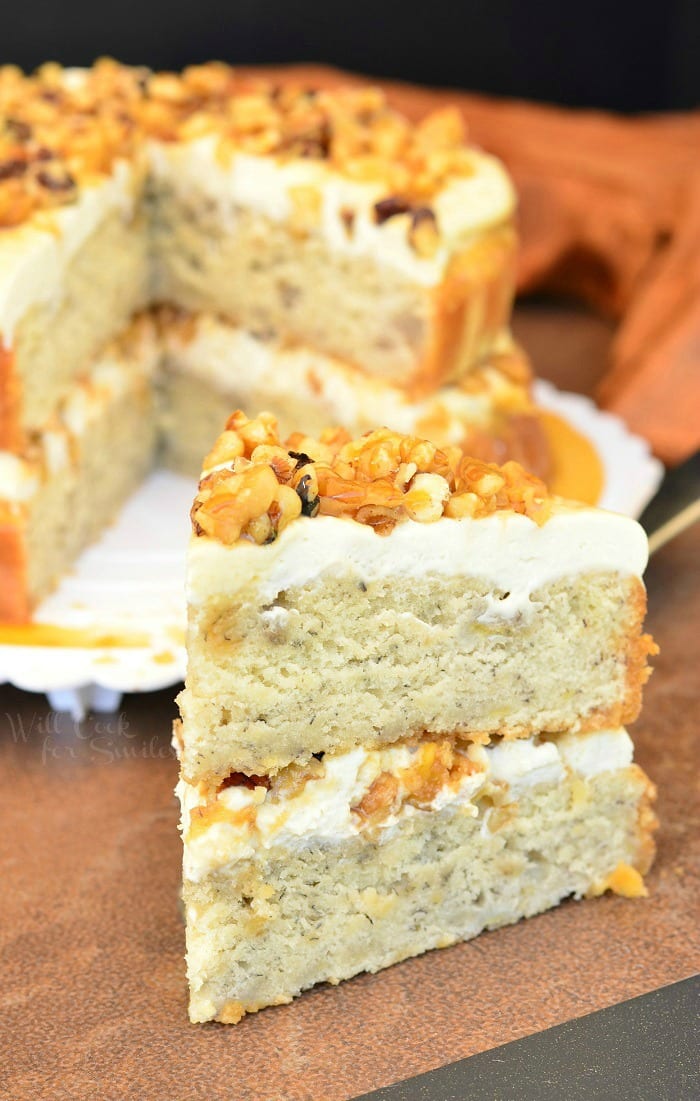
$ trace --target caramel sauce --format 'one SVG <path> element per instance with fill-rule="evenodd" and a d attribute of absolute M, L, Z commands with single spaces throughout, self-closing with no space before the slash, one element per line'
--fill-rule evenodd
<path fill-rule="evenodd" d="M 252 806 L 245 807 L 238 810 L 232 810 L 217 802 L 195 807 L 191 813 L 189 830 L 187 836 L 188 841 L 194 840 L 200 836 L 215 823 L 225 823 L 238 828 L 243 828 L 254 825 L 256 816 L 256 808 Z"/>
<path fill-rule="evenodd" d="M 166 664 L 173 663 L 176 659 L 174 654 L 170 651 L 162 651 L 154 655 L 152 659 L 154 663 L 161 664 Z"/>
<path fill-rule="evenodd" d="M 551 470 L 546 480 L 549 491 L 553 494 L 582 502 L 589 505 L 596 505 L 602 494 L 604 483 L 604 470 L 602 462 L 594 446 L 590 440 L 557 415 L 541 409 L 538 414 L 551 450 Z"/>
<path fill-rule="evenodd" d="M 28 623 L 24 624 L 0 624 L 0 645 L 82 648 L 93 649 L 147 647 L 150 643 L 150 636 L 143 632 L 125 632 L 121 633 L 91 629 L 69 628 L 47 623 Z"/>

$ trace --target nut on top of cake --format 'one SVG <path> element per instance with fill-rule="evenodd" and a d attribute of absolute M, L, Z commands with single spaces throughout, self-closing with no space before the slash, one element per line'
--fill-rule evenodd
<path fill-rule="evenodd" d="M 500 466 L 464 456 L 459 447 L 440 449 L 430 442 L 381 428 L 353 441 L 344 429 L 328 429 L 317 441 L 297 433 L 283 444 L 278 435 L 276 418 L 266 412 L 251 420 L 242 411 L 235 411 L 204 463 L 204 472 L 191 514 L 195 535 L 206 534 L 228 545 L 243 537 L 260 544 L 273 542 L 288 524 L 300 516 L 345 516 L 373 528 L 379 534 L 386 535 L 404 518 L 426 523 L 442 518 L 483 517 L 501 509 L 517 512 L 543 524 L 552 509 L 545 484 L 513 461 Z"/>

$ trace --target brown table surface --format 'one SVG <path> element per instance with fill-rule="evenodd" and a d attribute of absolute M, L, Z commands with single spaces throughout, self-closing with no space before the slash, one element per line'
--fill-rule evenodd
<path fill-rule="evenodd" d="M 173 789 L 177 770 L 169 748 L 169 726 L 175 711 L 171 691 L 125 699 L 119 716 L 94 716 L 80 727 L 48 710 L 44 697 L 0 688 L 1 956 L 0 1095 L 10 1098 L 93 1099 L 216 1098 L 330 1101 L 349 1097 L 551 1026 L 688 976 L 700 967 L 697 720 L 699 708 L 700 526 L 660 550 L 648 569 L 649 625 L 661 647 L 642 717 L 634 727 L 638 760 L 659 785 L 660 843 L 646 901 L 629 901 L 616 897 L 566 904 L 545 915 L 333 988 L 319 987 L 289 1006 L 265 1011 L 234 1027 L 187 1024 L 182 925 L 178 908 L 180 849 Z M 589 390 L 602 369 L 610 330 L 579 312 L 542 306 L 519 311 L 515 327 L 536 358 L 539 372 L 572 389 Z"/>

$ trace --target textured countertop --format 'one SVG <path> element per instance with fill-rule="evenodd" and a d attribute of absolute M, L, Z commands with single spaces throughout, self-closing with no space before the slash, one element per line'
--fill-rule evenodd
<path fill-rule="evenodd" d="M 649 626 L 661 647 L 641 718 L 633 728 L 638 760 L 659 786 L 658 858 L 648 880 L 650 898 L 634 902 L 615 897 L 568 904 L 537 918 L 334 987 L 317 988 L 294 1003 L 246 1018 L 238 1027 L 187 1024 L 183 932 L 178 906 L 180 851 L 169 726 L 175 713 L 171 691 L 125 699 L 120 715 L 93 717 L 80 727 L 48 710 L 43 697 L 0 689 L 1 959 L 0 1095 L 14 1099 L 85 1099 L 216 1098 L 331 1101 L 356 1095 L 484 1050 L 684 978 L 700 968 L 698 754 L 700 595 L 700 525 L 659 551 L 648 569 Z M 568 388 L 590 391 L 602 369 L 609 330 L 579 313 L 541 307 L 519 312 L 516 329 L 534 355 L 539 372 Z"/>

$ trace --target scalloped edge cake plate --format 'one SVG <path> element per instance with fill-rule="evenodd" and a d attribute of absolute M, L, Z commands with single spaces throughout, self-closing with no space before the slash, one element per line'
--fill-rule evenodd
<path fill-rule="evenodd" d="M 119 707 L 122 693 L 153 691 L 180 683 L 184 676 L 186 661 L 184 641 L 185 613 L 184 575 L 189 526 L 189 512 L 195 489 L 193 480 L 161 470 L 153 472 L 125 505 L 118 518 L 97 543 L 86 550 L 57 590 L 40 605 L 25 639 L 37 638 L 38 643 L 0 644 L 0 683 L 8 682 L 23 690 L 46 693 L 52 709 L 70 712 L 77 721 L 89 710 L 112 712 Z M 604 486 L 599 506 L 637 517 L 659 487 L 664 467 L 653 457 L 646 442 L 632 434 L 618 417 L 602 412 L 585 396 L 558 391 L 553 385 L 539 380 L 534 388 L 537 404 L 562 418 L 593 443 L 604 465 Z M 53 633 L 53 646 L 42 643 Z"/>

